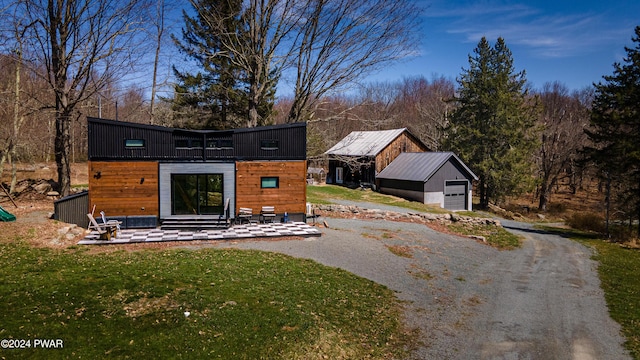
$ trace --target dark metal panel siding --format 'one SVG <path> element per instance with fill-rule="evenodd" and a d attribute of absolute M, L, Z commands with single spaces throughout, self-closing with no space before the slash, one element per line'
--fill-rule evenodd
<path fill-rule="evenodd" d="M 412 181 L 393 179 L 378 179 L 380 188 L 389 188 L 406 190 L 422 192 L 423 188 L 423 182 Z"/>
<path fill-rule="evenodd" d="M 127 160 L 154 159 L 169 159 L 174 157 L 174 151 L 175 147 L 172 135 L 170 131 L 146 127 L 129 126 L 125 123 L 121 124 L 89 121 L 88 130 L 89 160 L 96 160 L 118 159 Z M 135 140 L 140 138 L 145 142 L 144 147 L 138 148 L 125 148 L 125 140 Z"/>
<path fill-rule="evenodd" d="M 429 179 L 425 182 L 424 187 L 424 192 L 444 192 L 445 180 L 454 180 L 458 179 L 473 180 L 471 179 L 467 179 L 466 174 L 457 164 L 450 159 Z"/>
<path fill-rule="evenodd" d="M 88 125 L 89 160 L 170 160 L 193 161 L 241 159 L 252 160 L 306 160 L 306 124 L 302 123 L 223 131 L 191 130 L 169 128 L 165 127 L 89 118 Z M 234 148 L 205 148 L 208 139 L 223 140 L 231 140 Z M 203 146 L 198 148 L 176 148 L 176 140 L 199 140 Z M 261 148 L 261 140 L 277 140 L 278 148 L 274 150 L 266 150 Z M 139 148 L 125 148 L 126 139 L 135 140 L 144 140 L 144 146 Z"/>
<path fill-rule="evenodd" d="M 282 127 L 261 129 L 257 128 L 253 131 L 244 131 L 235 133 L 233 139 L 235 154 L 238 159 L 257 160 L 302 160 L 306 159 L 306 126 L 292 126 L 288 127 Z M 278 143 L 278 150 L 266 150 L 261 148 L 261 140 L 276 140 Z"/>
<path fill-rule="evenodd" d="M 54 202 L 54 218 L 59 221 L 71 224 L 75 224 L 86 229 L 89 221 L 87 215 L 89 213 L 88 196 L 88 192 L 84 192 L 68 196 Z"/>

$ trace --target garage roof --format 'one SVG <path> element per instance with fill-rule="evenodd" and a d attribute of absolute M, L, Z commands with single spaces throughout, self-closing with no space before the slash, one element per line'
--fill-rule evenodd
<path fill-rule="evenodd" d="M 406 127 L 405 128 L 397 129 L 378 131 L 353 131 L 330 149 L 325 152 L 325 154 L 332 155 L 355 156 L 374 156 L 381 152 L 388 145 L 405 131 L 407 131 Z"/>
<path fill-rule="evenodd" d="M 475 181 L 479 179 L 453 152 L 424 152 L 422 153 L 402 153 L 382 171 L 377 176 L 377 178 L 394 179 L 425 182 L 435 174 L 447 161 L 451 160 L 458 163 Z"/>

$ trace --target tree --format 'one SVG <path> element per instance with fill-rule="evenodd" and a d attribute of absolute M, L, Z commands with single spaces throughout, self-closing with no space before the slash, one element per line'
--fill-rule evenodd
<path fill-rule="evenodd" d="M 604 82 L 595 83 L 595 96 L 590 121 L 591 127 L 586 132 L 594 146 L 587 149 L 590 156 L 600 171 L 605 180 L 612 182 L 612 187 L 615 191 L 618 208 L 630 218 L 640 219 L 640 141 L 640 74 L 640 26 L 636 26 L 634 38 L 632 37 L 635 47 L 625 47 L 626 55 L 623 64 L 615 62 L 613 75 L 603 76 Z M 640 223 L 637 230 L 640 234 Z"/>
<path fill-rule="evenodd" d="M 293 54 L 296 74 L 293 103 L 289 112 L 288 121 L 293 122 L 310 120 L 319 102 L 326 95 L 342 89 L 360 78 L 389 64 L 411 55 L 417 47 L 418 21 L 421 10 L 413 1 L 405 0 L 310 0 L 306 7 L 307 12 L 297 34 L 297 43 Z"/>
<path fill-rule="evenodd" d="M 70 193 L 70 130 L 72 121 L 78 117 L 77 107 L 83 101 L 101 89 L 106 79 L 129 69 L 137 51 L 143 49 L 136 43 L 138 32 L 142 25 L 141 7 L 145 6 L 144 0 L 113 1 L 105 0 L 26 0 L 16 4 L 17 12 L 26 19 L 26 23 L 34 24 L 25 34 L 30 40 L 30 44 L 35 55 L 32 68 L 38 69 L 37 64 L 42 64 L 45 70 L 41 75 L 55 95 L 55 102 L 44 107 L 55 110 L 55 135 L 54 150 L 58 173 L 58 184 L 60 193 L 64 196 Z"/>
<path fill-rule="evenodd" d="M 454 104 L 450 101 L 454 98 L 455 90 L 454 82 L 443 77 L 435 77 L 430 81 L 423 77 L 404 79 L 399 85 L 399 94 L 394 102 L 393 107 L 399 121 L 396 127 L 406 127 L 426 144 L 431 151 L 438 151 L 441 147 L 441 143 L 448 120 L 449 113 L 453 110 Z"/>
<path fill-rule="evenodd" d="M 584 131 L 589 121 L 589 104 L 584 104 L 581 99 L 588 98 L 580 93 L 569 94 L 567 87 L 557 82 L 543 84 L 543 89 L 538 95 L 542 108 L 540 123 L 542 129 L 539 155 L 537 160 L 538 168 L 538 180 L 539 210 L 545 211 L 552 194 L 552 190 L 564 174 L 573 176 L 578 158 L 586 140 Z"/>
<path fill-rule="evenodd" d="M 536 146 L 535 107 L 528 102 L 525 87 L 526 80 L 524 71 L 516 73 L 513 64 L 512 54 L 501 37 L 492 48 L 484 36 L 474 50 L 474 55 L 469 56 L 469 69 L 464 70 L 458 81 L 460 87 L 457 99 L 458 106 L 451 115 L 447 132 L 446 147 L 456 152 L 473 170 L 479 177 L 478 189 L 480 197 L 480 206 L 486 208 L 490 202 L 501 202 L 508 196 L 515 195 L 525 190 L 531 183 L 531 155 Z"/>
<path fill-rule="evenodd" d="M 234 64 L 230 56 L 210 56 L 224 50 L 219 33 L 234 34 L 240 38 L 245 37 L 240 17 L 242 8 L 242 0 L 201 0 L 191 2 L 196 12 L 196 18 L 183 13 L 185 24 L 182 33 L 182 41 L 173 38 L 181 52 L 198 64 L 198 73 L 181 72 L 174 67 L 174 73 L 179 82 L 174 86 L 175 96 L 172 102 L 174 108 L 182 118 L 186 117 L 190 119 L 189 127 L 211 128 L 215 129 L 234 128 L 246 121 L 248 99 L 246 77 L 238 66 Z M 206 19 L 217 18 L 214 29 Z"/>
<path fill-rule="evenodd" d="M 244 2 L 241 19 L 245 32 L 240 33 L 225 31 L 224 18 L 215 13 L 209 13 L 203 19 L 222 45 L 218 51 L 207 51 L 209 57 L 224 57 L 240 68 L 247 77 L 249 98 L 248 111 L 249 115 L 248 126 L 255 126 L 261 118 L 258 110 L 260 102 L 270 97 L 277 82 L 288 74 L 294 76 L 293 97 L 286 122 L 306 121 L 312 118 L 315 110 L 325 97 L 391 62 L 410 55 L 415 50 L 419 9 L 411 0 L 388 1 L 379 0 L 249 0 Z"/>
<path fill-rule="evenodd" d="M 283 51 L 286 55 L 291 52 L 283 49 L 290 45 L 292 33 L 304 15 L 304 0 L 251 0 L 236 2 L 238 6 L 233 9 L 238 11 L 239 16 L 223 11 L 207 11 L 201 2 L 192 1 L 192 5 L 198 11 L 200 26 L 209 30 L 208 37 L 214 41 L 198 49 L 207 62 L 225 61 L 240 73 L 234 75 L 246 83 L 247 104 L 243 104 L 246 111 L 246 127 L 253 127 L 264 124 L 267 120 L 260 110 L 261 105 L 272 100 L 275 94 L 275 87 L 288 56 L 280 56 L 277 51 Z M 235 30 L 230 32 L 229 21 L 239 21 Z"/>

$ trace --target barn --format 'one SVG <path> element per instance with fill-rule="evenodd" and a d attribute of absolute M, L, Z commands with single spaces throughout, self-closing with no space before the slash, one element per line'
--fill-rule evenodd
<path fill-rule="evenodd" d="M 376 131 L 353 131 L 325 152 L 329 159 L 329 170 L 327 174 L 327 184 L 352 184 L 356 185 L 369 184 L 375 184 L 376 176 L 400 154 L 404 152 L 413 152 L 428 151 L 427 146 L 405 128 Z"/>
<path fill-rule="evenodd" d="M 377 186 L 380 192 L 385 193 L 428 204 L 437 204 L 441 207 L 450 210 L 472 210 L 472 182 L 479 179 L 453 152 L 422 152 L 420 153 L 402 153 L 377 176 Z"/>
<path fill-rule="evenodd" d="M 89 192 L 89 207 L 101 211 L 133 227 L 150 226 L 170 220 L 205 220 L 226 216 L 233 219 L 241 207 L 250 208 L 258 214 L 262 206 L 273 206 L 278 216 L 288 212 L 289 218 L 303 217 L 306 209 L 306 124 L 300 123 L 231 130 L 192 130 L 93 118 L 88 118 Z"/>

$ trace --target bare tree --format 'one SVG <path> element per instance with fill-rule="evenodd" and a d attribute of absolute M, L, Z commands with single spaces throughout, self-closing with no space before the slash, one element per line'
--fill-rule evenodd
<path fill-rule="evenodd" d="M 540 101 L 543 108 L 540 123 L 543 129 L 542 134 L 540 151 L 538 159 L 539 173 L 538 177 L 539 183 L 538 191 L 539 195 L 539 210 L 546 211 L 554 187 L 563 176 L 572 176 L 576 172 L 574 167 L 580 151 L 586 142 L 586 135 L 584 131 L 589 122 L 589 111 L 587 105 L 583 103 L 584 95 L 578 92 L 571 95 L 565 86 L 557 82 L 544 84 L 542 91 L 539 95 Z"/>
<path fill-rule="evenodd" d="M 135 42 L 143 20 L 141 7 L 146 6 L 145 0 L 110 1 L 105 0 L 25 0 L 17 5 L 17 13 L 22 14 L 28 23 L 35 23 L 26 33 L 30 40 L 35 55 L 33 68 L 37 68 L 36 64 L 42 64 L 46 70 L 41 75 L 55 95 L 55 103 L 49 106 L 55 110 L 55 135 L 54 150 L 58 173 L 59 192 L 63 195 L 68 195 L 70 190 L 70 131 L 72 120 L 80 115 L 76 110 L 80 103 L 101 89 L 105 80 L 115 74 L 130 70 L 135 52 L 140 49 Z"/>
<path fill-rule="evenodd" d="M 289 122 L 306 121 L 311 119 L 319 101 L 326 95 L 339 90 L 390 63 L 411 55 L 417 46 L 418 18 L 422 10 L 411 0 L 311 0 L 306 15 L 298 33 L 295 60 L 296 81 L 294 87 L 294 100 L 289 115 Z"/>
<path fill-rule="evenodd" d="M 314 112 L 325 96 L 342 89 L 387 64 L 410 55 L 416 47 L 419 7 L 411 0 L 248 0 L 243 6 L 242 20 L 246 27 L 246 33 L 231 33 L 223 31 L 225 18 L 212 13 L 203 19 L 212 30 L 217 32 L 224 49 L 208 56 L 226 56 L 245 72 L 249 83 L 249 117 L 248 126 L 256 126 L 258 118 L 257 107 L 261 100 L 268 97 L 276 81 L 291 73 L 295 76 L 293 87 L 294 93 L 287 119 L 288 122 L 307 121 L 313 118 Z"/>
<path fill-rule="evenodd" d="M 244 3 L 241 19 L 245 27 L 244 31 L 238 31 L 230 32 L 225 24 L 229 15 L 215 12 L 201 13 L 201 20 L 216 34 L 221 46 L 221 50 L 206 55 L 213 57 L 219 56 L 228 58 L 232 64 L 242 70 L 247 78 L 249 90 L 248 116 L 247 127 L 253 127 L 258 125 L 259 119 L 258 107 L 272 92 L 279 73 L 284 69 L 291 56 L 295 37 L 294 33 L 304 15 L 304 9 L 310 0 L 249 0 Z M 197 9 L 199 4 L 192 0 L 192 5 Z M 206 51 L 211 49 L 202 49 Z"/>
<path fill-rule="evenodd" d="M 433 151 L 439 150 L 447 122 L 448 115 L 455 106 L 451 101 L 454 97 L 455 85 L 453 81 L 442 77 L 436 77 L 430 82 L 425 77 L 405 78 L 399 85 L 398 95 L 394 102 L 394 111 L 398 113 L 399 126 L 407 127 L 411 132 L 419 138 Z"/>

